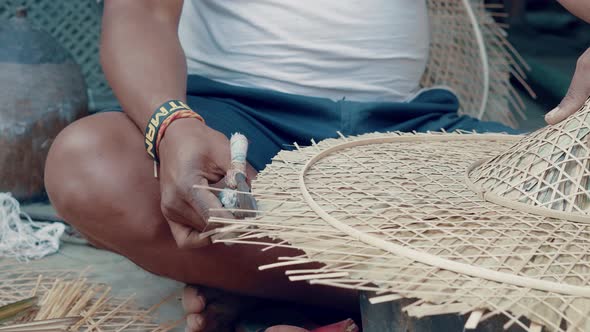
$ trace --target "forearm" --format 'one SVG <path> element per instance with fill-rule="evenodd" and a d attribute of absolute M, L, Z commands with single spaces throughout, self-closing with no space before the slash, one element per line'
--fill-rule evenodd
<path fill-rule="evenodd" d="M 558 0 L 568 11 L 589 23 L 590 23 L 590 0 Z"/>
<path fill-rule="evenodd" d="M 164 101 L 172 99 L 186 100 L 186 61 L 177 35 L 178 21 L 183 1 L 168 0 L 162 5 L 163 1 L 135 0 L 112 0 L 106 2 L 102 25 L 101 48 L 101 63 L 107 79 L 125 112 L 135 123 L 142 132 L 154 110 Z"/>

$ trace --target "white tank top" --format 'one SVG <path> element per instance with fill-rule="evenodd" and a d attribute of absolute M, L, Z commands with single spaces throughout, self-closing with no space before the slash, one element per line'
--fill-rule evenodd
<path fill-rule="evenodd" d="M 429 42 L 429 32 L 425 0 L 185 0 L 179 27 L 179 35 L 187 60 L 189 74 L 198 74 L 220 82 L 241 86 L 268 89 L 294 94 L 329 98 L 335 100 L 344 99 L 356 101 L 403 101 L 416 91 L 427 61 Z"/>

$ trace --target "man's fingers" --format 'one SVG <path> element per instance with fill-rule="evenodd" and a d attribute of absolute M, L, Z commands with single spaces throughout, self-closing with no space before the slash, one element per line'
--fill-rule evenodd
<path fill-rule="evenodd" d="M 233 216 L 230 212 L 223 209 L 221 203 L 216 196 L 208 189 L 203 187 L 201 188 L 191 188 L 180 195 L 176 190 L 162 191 L 162 212 L 170 227 L 173 236 L 177 244 L 181 248 L 196 248 L 211 244 L 210 236 L 216 233 L 214 225 L 207 222 L 210 217 L 233 218 Z M 201 178 L 195 181 L 203 186 L 203 182 L 207 187 L 207 179 Z"/>
<path fill-rule="evenodd" d="M 575 72 L 566 95 L 559 105 L 545 116 L 545 119 L 548 124 L 555 124 L 560 122 L 579 110 L 590 95 L 590 51 L 586 51 L 580 58 L 578 61 Z"/>
<path fill-rule="evenodd" d="M 205 221 L 208 221 L 210 217 L 229 218 L 233 218 L 233 215 L 228 211 L 223 209 L 223 207 L 217 196 L 210 190 L 204 188 L 203 186 L 208 186 L 207 181 L 204 179 L 197 184 L 201 186 L 200 188 L 193 187 L 191 193 L 192 193 L 189 199 L 190 204 Z"/>
<path fill-rule="evenodd" d="M 172 234 L 179 248 L 198 248 L 210 244 L 210 240 L 201 236 L 199 231 L 205 229 L 206 223 L 201 217 L 193 208 L 192 206 L 182 199 L 172 199 L 168 197 L 162 201 L 162 212 L 164 217 L 168 223 Z"/>
<path fill-rule="evenodd" d="M 211 243 L 209 238 L 205 238 L 201 237 L 199 232 L 193 228 L 173 221 L 167 220 L 172 234 L 179 248 L 198 248 L 206 246 Z"/>
<path fill-rule="evenodd" d="M 194 228 L 198 230 L 203 230 L 206 226 L 206 221 L 201 216 L 182 196 L 175 194 L 168 194 L 164 193 L 162 201 L 162 210 L 164 217 L 168 220 Z"/>

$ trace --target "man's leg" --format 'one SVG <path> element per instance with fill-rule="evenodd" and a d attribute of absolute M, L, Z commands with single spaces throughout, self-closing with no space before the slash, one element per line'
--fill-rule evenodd
<path fill-rule="evenodd" d="M 519 134 L 523 132 L 497 122 L 482 121 L 475 118 L 458 114 L 459 100 L 451 91 L 443 88 L 432 88 L 421 92 L 411 102 L 363 102 L 365 103 L 342 101 L 342 107 L 352 116 L 348 127 L 341 130 L 346 134 L 351 134 L 355 135 L 374 132 L 391 132 L 395 131 L 408 132 L 425 132 L 429 131 L 438 132 L 442 130 L 449 132 L 460 130 L 467 131 L 475 131 L 479 133 L 498 133 Z"/>
<path fill-rule="evenodd" d="M 295 254 L 294 250 L 274 249 L 268 252 L 261 252 L 258 247 L 241 245 L 227 246 L 218 244 L 199 249 L 178 249 L 160 210 L 160 193 L 158 180 L 153 177 L 153 162 L 144 151 L 142 135 L 124 113 L 111 112 L 98 114 L 79 120 L 64 130 L 53 143 L 46 165 L 46 186 L 51 201 L 60 215 L 84 234 L 95 245 L 120 253 L 148 271 L 184 282 L 220 288 L 245 294 L 353 309 L 356 299 L 353 293 L 319 286 L 310 286 L 304 283 L 289 283 L 282 270 L 258 271 L 257 266 L 276 261 L 276 257 Z"/>

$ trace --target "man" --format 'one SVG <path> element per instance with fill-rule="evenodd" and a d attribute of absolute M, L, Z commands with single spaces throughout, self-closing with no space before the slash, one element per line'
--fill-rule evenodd
<path fill-rule="evenodd" d="M 183 282 L 220 288 L 245 294 L 347 308 L 355 307 L 355 295 L 350 292 L 296 283 L 289 284 L 280 269 L 260 273 L 255 267 L 293 253 L 285 248 L 262 253 L 255 247 L 214 245 L 199 236 L 211 214 L 228 216 L 227 212 L 209 211 L 222 205 L 209 190 L 193 189 L 193 184 L 208 185 L 222 181 L 229 164 L 228 134 L 243 132 L 250 141 L 248 175 L 251 180 L 284 144 L 334 137 L 339 130 L 346 134 L 358 134 L 371 131 L 461 129 L 484 131 L 509 131 L 503 125 L 457 116 L 457 100 L 450 92 L 436 89 L 418 93 L 418 82 L 426 64 L 429 41 L 425 2 L 405 0 L 319 1 L 256 0 L 248 1 L 208 0 L 106 0 L 101 45 L 101 61 L 107 78 L 125 112 L 105 112 L 81 119 L 64 130 L 53 144 L 46 165 L 46 187 L 51 200 L 60 215 L 82 232 L 93 244 L 124 255 L 145 269 Z M 590 92 L 587 78 L 589 57 L 588 51 L 582 58 L 568 97 L 547 121 L 555 122 L 572 113 Z M 157 128 L 148 128 L 155 111 L 168 101 L 186 103 L 205 120 L 185 114 L 168 123 L 164 135 L 157 139 Z M 205 306 L 205 298 L 189 287 L 184 294 L 188 331 L 202 331 L 207 324 L 201 312 Z M 588 20 L 590 13 L 588 1 L 561 0 L 571 11 Z M 153 160 L 144 149 L 146 138 L 152 155 L 159 159 L 158 178 L 153 177 Z"/>

